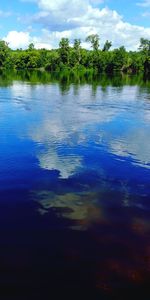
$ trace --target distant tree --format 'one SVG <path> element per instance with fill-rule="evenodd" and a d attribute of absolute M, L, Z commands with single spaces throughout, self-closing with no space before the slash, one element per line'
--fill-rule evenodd
<path fill-rule="evenodd" d="M 30 43 L 28 47 L 28 50 L 31 51 L 35 49 L 34 43 Z"/>
<path fill-rule="evenodd" d="M 133 73 L 135 73 L 141 70 L 143 71 L 144 66 L 142 57 L 139 53 L 134 51 L 135 52 L 130 51 L 128 54 L 127 66 L 129 71 Z"/>
<path fill-rule="evenodd" d="M 73 51 L 74 49 L 73 54 L 74 62 L 75 64 L 79 64 L 81 59 L 81 40 L 80 39 L 76 39 L 74 40 Z"/>
<path fill-rule="evenodd" d="M 40 54 L 40 63 L 42 67 L 45 67 L 46 65 L 49 61 L 49 57 L 48 56 L 50 51 L 45 49 L 39 49 L 38 51 Z"/>
<path fill-rule="evenodd" d="M 126 50 L 124 46 L 122 46 L 119 48 L 114 50 L 113 53 L 113 69 L 118 70 L 123 70 L 126 65 L 127 58 L 127 54 Z"/>
<path fill-rule="evenodd" d="M 63 64 L 68 64 L 69 62 L 69 48 L 70 50 L 69 43 L 69 39 L 67 38 L 62 38 L 59 44 L 59 48 L 60 58 Z"/>
<path fill-rule="evenodd" d="M 75 39 L 72 47 L 69 46 L 69 38 L 61 38 L 59 45 L 59 49 L 48 50 L 44 49 L 35 49 L 33 43 L 30 43 L 27 50 L 18 49 L 16 50 L 11 50 L 6 42 L 0 39 L 0 68 L 4 68 L 11 69 L 15 68 L 18 69 L 41 68 L 45 68 L 50 71 L 60 71 L 65 69 L 73 69 L 72 72 L 76 69 L 88 72 L 103 72 L 105 71 L 110 73 L 116 70 L 120 70 L 124 72 L 128 72 L 133 73 L 141 71 L 145 71 L 145 75 L 150 72 L 150 40 L 145 38 L 140 38 L 140 44 L 139 51 L 126 51 L 125 46 L 109 51 L 112 45 L 111 41 L 106 41 L 102 49 L 103 50 L 99 50 L 99 38 L 98 34 L 92 34 L 87 37 L 86 41 L 90 42 L 92 47 L 92 51 L 81 48 L 81 39 Z"/>
<path fill-rule="evenodd" d="M 8 43 L 2 40 L 0 40 L 0 67 L 3 67 L 7 58 L 9 54 L 10 50 L 8 46 Z"/>
<path fill-rule="evenodd" d="M 86 39 L 86 42 L 90 42 L 92 47 L 94 51 L 98 51 L 99 47 L 99 41 L 100 39 L 98 34 L 93 34 L 89 35 Z"/>
<path fill-rule="evenodd" d="M 90 54 L 91 51 L 87 51 L 86 49 L 81 49 L 81 57 L 80 64 L 86 68 L 89 67 L 90 60 L 90 56 L 89 58 Z"/>
<path fill-rule="evenodd" d="M 112 46 L 112 42 L 111 42 L 107 40 L 105 43 L 102 51 L 109 51 L 109 50 Z"/>
<path fill-rule="evenodd" d="M 81 40 L 79 39 L 75 39 L 74 42 L 74 46 L 73 46 L 76 51 L 79 51 L 81 48 Z"/>
<path fill-rule="evenodd" d="M 45 68 L 47 71 L 56 71 L 58 70 L 59 72 L 60 64 L 60 57 L 58 52 L 54 50 L 53 50 L 49 52 L 47 58 L 48 56 L 48 61 Z"/>
<path fill-rule="evenodd" d="M 144 70 L 146 73 L 150 73 L 150 40 L 143 38 L 141 38 L 140 41 L 140 45 L 139 49 L 142 53 L 143 54 L 144 66 Z"/>
<path fill-rule="evenodd" d="M 41 67 L 40 55 L 39 51 L 35 51 L 33 52 L 23 50 L 25 51 L 16 51 L 13 56 L 14 56 L 14 60 L 15 68 L 18 69 L 22 69 L 37 68 Z"/>
<path fill-rule="evenodd" d="M 146 52 L 150 55 L 150 40 L 143 38 L 142 39 L 141 37 L 140 42 L 139 50 Z"/>

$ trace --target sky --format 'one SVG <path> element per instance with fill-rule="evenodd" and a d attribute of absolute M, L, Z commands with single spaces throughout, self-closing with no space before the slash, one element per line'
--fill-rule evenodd
<path fill-rule="evenodd" d="M 91 34 L 98 34 L 100 37 L 100 46 L 102 47 L 105 41 L 108 40 L 112 42 L 113 48 L 116 48 L 124 45 L 127 50 L 137 50 L 139 46 L 139 41 L 141 37 L 150 39 L 150 0 L 11 0 L 0 0 L 0 39 L 5 40 L 12 49 L 23 48 L 23 49 L 27 48 L 30 43 L 33 42 L 36 48 L 44 48 L 48 49 L 57 48 L 62 37 L 68 37 L 72 45 L 74 38 L 80 38 L 82 42 L 82 46 L 88 49 L 91 46 L 85 42 L 85 38 Z"/>

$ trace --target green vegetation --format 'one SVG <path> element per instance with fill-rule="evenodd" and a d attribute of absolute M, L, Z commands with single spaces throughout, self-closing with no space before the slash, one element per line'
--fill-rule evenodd
<path fill-rule="evenodd" d="M 35 49 L 34 45 L 35 44 L 31 43 L 26 50 L 19 49 L 15 50 L 10 49 L 8 44 L 4 41 L 0 41 L 0 68 L 11 69 L 37 69 L 44 68 L 45 70 L 53 72 L 53 71 L 58 72 L 63 70 L 80 71 L 84 73 L 89 72 L 99 73 L 104 72 L 110 73 L 116 71 L 120 71 L 128 73 L 136 73 L 143 70 L 146 74 L 150 72 L 150 41 L 141 37 L 139 49 L 137 51 L 126 51 L 124 46 L 111 50 L 112 44 L 111 42 L 107 40 L 104 45 L 102 49 L 100 49 L 100 39 L 97 34 L 93 34 L 86 37 L 86 42 L 91 43 L 91 50 L 87 50 L 82 48 L 80 39 L 75 39 L 73 44 L 71 47 L 68 38 L 62 38 L 59 44 L 59 49 L 48 50 L 44 49 Z"/>
<path fill-rule="evenodd" d="M 95 74 L 92 70 L 85 70 L 82 72 L 77 70 L 69 71 L 65 69 L 60 72 L 49 72 L 41 70 L 33 70 L 35 69 L 27 70 L 16 70 L 0 69 L 0 86 L 8 86 L 13 85 L 13 82 L 16 81 L 27 82 L 34 86 L 34 85 L 39 84 L 59 84 L 60 88 L 61 88 L 67 91 L 71 86 L 75 87 L 79 87 L 79 86 L 88 84 L 92 86 L 93 90 L 96 90 L 100 85 L 104 89 L 110 86 L 117 87 L 122 87 L 122 88 L 126 85 L 137 85 L 141 88 L 146 87 L 150 92 L 150 74 L 139 73 L 135 74 L 128 74 L 120 72 L 116 72 L 112 74 L 110 73 Z"/>

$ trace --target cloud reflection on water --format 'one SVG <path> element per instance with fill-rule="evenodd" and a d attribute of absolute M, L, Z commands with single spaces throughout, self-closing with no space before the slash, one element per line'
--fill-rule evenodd
<path fill-rule="evenodd" d="M 138 164 L 143 167 L 149 168 L 150 158 L 149 159 L 150 145 L 149 135 L 150 127 L 149 119 L 145 113 L 145 104 L 146 106 L 146 113 L 150 109 L 150 105 L 144 100 L 140 99 L 141 95 L 140 90 L 137 86 L 133 87 L 128 86 L 121 89 L 109 87 L 106 93 L 98 87 L 96 95 L 92 96 L 89 86 L 87 95 L 87 86 L 78 88 L 78 94 L 74 93 L 74 89 L 71 87 L 68 93 L 62 95 L 57 93 L 54 95 L 54 86 L 46 86 L 44 93 L 50 95 L 52 92 L 52 97 L 43 102 L 41 109 L 41 115 L 37 124 L 32 127 L 29 134 L 33 141 L 42 144 L 45 150 L 41 151 L 37 155 L 41 167 L 49 170 L 56 169 L 60 171 L 61 177 L 66 178 L 75 174 L 82 166 L 83 156 L 77 152 L 77 146 L 86 147 L 88 152 L 89 142 L 91 142 L 97 146 L 107 148 L 107 151 L 123 158 L 131 157 L 134 164 Z M 144 144 L 144 149 L 140 146 Z M 35 98 L 36 96 L 36 88 L 35 90 Z"/>
<path fill-rule="evenodd" d="M 68 91 L 62 93 L 59 84 L 34 85 L 34 86 L 24 83 L 23 88 L 24 95 L 22 95 L 22 83 L 15 82 L 11 88 L 11 92 L 13 96 L 13 103 L 18 106 L 15 99 L 19 99 L 19 112 L 26 122 L 25 135 L 32 139 L 36 146 L 35 152 L 41 169 L 46 170 L 57 170 L 61 178 L 66 179 L 86 171 L 86 169 L 94 171 L 104 178 L 112 177 L 115 181 L 115 174 L 114 169 L 117 165 L 118 160 L 125 162 L 130 158 L 130 164 L 148 169 L 150 164 L 150 141 L 149 136 L 150 128 L 149 115 L 150 107 L 148 90 L 137 85 L 113 86 L 108 85 L 104 88 L 99 85 L 93 94 L 92 86 L 87 84 L 81 85 L 70 84 Z M 22 107 L 27 104 L 30 108 L 30 112 L 23 112 Z M 126 183 L 130 174 L 127 173 L 122 180 L 123 185 Z M 23 136 L 22 127 L 16 129 L 20 132 L 20 136 Z M 128 205 L 128 197 L 125 198 L 126 205 Z M 22 97 L 25 99 L 22 103 Z M 26 121 L 29 117 L 29 122 Z M 122 163 L 121 168 L 124 168 Z"/>
<path fill-rule="evenodd" d="M 129 87 L 120 88 L 108 87 L 105 92 L 99 87 L 93 97 L 90 87 L 79 87 L 78 92 L 74 94 L 72 86 L 67 93 L 58 93 L 58 88 L 55 96 L 54 86 L 46 86 L 44 92 L 46 100 L 38 105 L 36 109 L 39 115 L 39 121 L 28 129 L 29 136 L 37 145 L 36 153 L 41 169 L 46 170 L 59 170 L 59 189 L 56 193 L 49 190 L 42 190 L 32 191 L 32 197 L 39 205 L 38 211 L 42 218 L 53 210 L 59 219 L 69 221 L 66 226 L 73 231 L 85 231 L 91 233 L 92 241 L 100 253 L 94 252 L 96 256 L 94 268 L 96 283 L 96 288 L 102 290 L 108 295 L 118 286 L 128 282 L 133 284 L 142 285 L 149 271 L 149 250 L 148 237 L 150 229 L 150 224 L 147 218 L 143 217 L 141 206 L 139 209 L 137 196 L 132 193 L 128 178 L 128 172 L 120 182 L 120 192 L 115 184 L 115 173 L 113 168 L 108 170 L 101 162 L 111 156 L 111 162 L 120 159 L 124 163 L 129 156 L 131 165 L 147 168 L 149 163 L 150 143 L 149 137 L 150 127 L 148 111 L 150 107 L 145 96 L 142 100 L 139 87 Z M 81 177 L 85 175 L 88 167 L 89 173 L 84 191 L 78 191 L 70 185 L 67 192 L 69 178 L 79 181 L 82 187 Z M 81 254 L 78 245 L 71 246 L 66 250 L 68 258 L 80 260 Z M 106 181 L 102 183 L 102 178 L 95 179 L 95 185 L 92 189 L 89 182 L 92 172 L 102 174 Z M 35 89 L 35 98 L 38 96 Z M 90 163 L 87 159 L 94 160 Z M 122 173 L 124 169 L 122 164 Z"/>

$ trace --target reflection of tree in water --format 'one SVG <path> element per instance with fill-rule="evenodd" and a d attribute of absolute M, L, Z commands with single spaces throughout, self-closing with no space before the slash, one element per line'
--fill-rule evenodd
<path fill-rule="evenodd" d="M 121 87 L 125 85 L 137 85 L 141 87 L 145 87 L 150 88 L 150 83 L 148 75 L 146 76 L 142 73 L 134 75 L 130 75 L 119 73 L 121 72 L 107 74 L 107 73 L 98 74 L 94 72 L 94 70 L 70 70 L 66 70 L 59 72 L 47 72 L 43 70 L 0 70 L 0 86 L 8 86 L 14 83 L 12 81 L 24 81 L 33 84 L 42 83 L 40 84 L 55 83 L 60 83 L 60 89 L 63 92 L 68 91 L 68 90 L 72 84 L 76 85 L 81 84 L 79 85 L 87 84 L 91 85 L 95 94 L 98 86 L 100 86 L 104 89 L 108 86 Z"/>
<path fill-rule="evenodd" d="M 105 217 L 101 208 L 98 204 L 100 200 L 100 194 L 90 192 L 86 194 L 87 193 L 70 193 L 62 194 L 58 195 L 48 191 L 42 191 L 37 193 L 33 194 L 33 198 L 34 196 L 37 202 L 41 205 L 41 207 L 38 211 L 42 214 L 48 213 L 49 209 L 54 208 L 58 209 L 58 213 L 61 217 L 70 219 L 70 220 L 74 221 L 74 223 L 73 227 L 77 229 L 83 230 L 89 227 L 92 223 L 101 222 L 103 222 L 102 223 L 106 221 Z"/>
<path fill-rule="evenodd" d="M 73 231 L 78 230 L 85 232 L 88 240 L 86 252 L 84 252 L 78 240 L 66 247 L 66 255 L 71 265 L 74 261 L 79 262 L 84 262 L 85 266 L 88 270 L 89 274 L 93 274 L 95 288 L 108 296 L 113 295 L 121 295 L 122 291 L 126 296 L 129 295 L 129 291 L 146 291 L 148 287 L 150 271 L 150 245 L 149 241 L 150 227 L 150 222 L 148 218 L 148 214 L 141 212 L 141 209 L 124 206 L 128 193 L 126 184 L 125 184 L 123 193 L 117 195 L 123 199 L 119 199 L 123 206 L 115 208 L 110 205 L 106 207 L 105 203 L 106 199 L 111 196 L 108 191 L 102 193 L 98 192 L 77 193 L 55 194 L 48 191 L 34 192 L 33 197 L 40 205 L 39 212 L 43 219 L 53 208 L 58 218 L 68 219 L 72 222 L 68 225 Z M 103 199 L 105 193 L 105 201 Z"/>
<path fill-rule="evenodd" d="M 59 82 L 59 87 L 62 94 L 62 95 L 69 91 L 70 87 L 70 83 L 69 76 L 68 77 L 66 73 L 66 76 L 64 73 L 64 76 L 60 77 Z"/>

